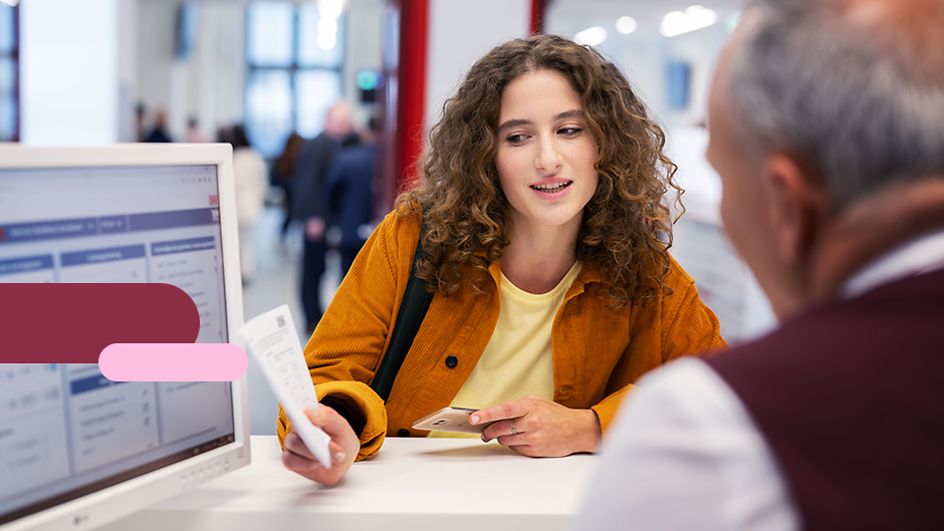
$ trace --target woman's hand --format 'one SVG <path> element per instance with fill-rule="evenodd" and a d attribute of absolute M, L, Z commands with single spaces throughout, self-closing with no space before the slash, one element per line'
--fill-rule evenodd
<path fill-rule="evenodd" d="M 469 421 L 474 425 L 488 425 L 483 432 L 482 439 L 486 442 L 497 438 L 499 443 L 527 456 L 536 457 L 560 457 L 579 452 L 593 452 L 598 449 L 601 438 L 601 430 L 599 420 L 594 412 L 588 409 L 571 409 L 551 401 L 529 396 L 525 398 L 473 412 Z"/>
<path fill-rule="evenodd" d="M 333 485 L 339 482 L 354 461 L 360 448 L 360 444 L 357 436 L 345 418 L 328 406 L 320 405 L 316 410 L 306 409 L 305 414 L 314 425 L 319 427 L 330 437 L 329 450 L 333 461 L 331 469 L 327 469 L 319 463 L 309 451 L 300 437 L 293 430 L 287 434 L 283 442 L 284 447 L 282 457 L 283 464 L 287 469 L 311 480 L 327 485 Z"/>

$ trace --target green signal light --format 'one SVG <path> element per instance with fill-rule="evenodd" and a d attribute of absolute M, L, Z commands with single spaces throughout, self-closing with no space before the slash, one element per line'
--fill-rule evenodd
<path fill-rule="evenodd" d="M 378 87 L 379 81 L 379 77 L 377 73 L 372 71 L 362 71 L 357 73 L 355 80 L 357 87 L 362 90 L 374 90 Z"/>

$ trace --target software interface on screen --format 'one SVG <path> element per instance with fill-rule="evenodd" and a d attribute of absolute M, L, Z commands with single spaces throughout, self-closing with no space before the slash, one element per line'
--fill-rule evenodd
<path fill-rule="evenodd" d="M 225 307 L 217 170 L 215 165 L 167 167 L 0 170 L 0 282 L 160 282 L 176 285 L 191 296 L 200 314 L 199 342 L 227 342 L 228 336 Z M 235 437 L 230 383 L 115 383 L 103 377 L 95 365 L 63 364 L 0 364 L 0 520 L 1 524 L 232 442 Z M 48 323 L 50 333 L 55 333 L 56 323 Z M 96 311 L 92 301 L 87 311 Z"/>

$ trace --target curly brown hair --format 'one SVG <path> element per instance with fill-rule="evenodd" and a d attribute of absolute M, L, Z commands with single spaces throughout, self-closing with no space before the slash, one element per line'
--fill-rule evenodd
<path fill-rule="evenodd" d="M 582 101 L 591 133 L 599 147 L 595 167 L 598 174 L 597 190 L 584 209 L 575 252 L 578 259 L 596 268 L 608 284 L 608 293 L 616 307 L 656 297 L 664 287 L 670 264 L 672 216 L 662 199 L 671 187 L 679 204 L 682 191 L 673 179 L 677 167 L 664 155 L 665 136 L 619 69 L 596 51 L 555 35 L 539 35 L 498 45 L 473 65 L 454 96 L 444 103 L 442 118 L 430 131 L 430 146 L 421 163 L 423 179 L 418 186 L 398 196 L 397 203 L 403 213 L 422 210 L 427 230 L 423 240 L 425 257 L 417 264 L 417 274 L 431 290 L 449 296 L 469 281 L 479 290 L 483 278 L 468 278 L 469 271 L 487 272 L 489 264 L 499 259 L 508 243 L 510 206 L 501 188 L 495 161 L 498 144 L 497 130 L 503 89 L 521 75 L 543 69 L 558 71 L 569 79 Z"/>

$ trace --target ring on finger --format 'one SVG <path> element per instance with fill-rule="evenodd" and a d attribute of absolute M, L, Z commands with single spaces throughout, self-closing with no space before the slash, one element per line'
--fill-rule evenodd
<path fill-rule="evenodd" d="M 517 435 L 518 432 L 516 427 L 515 418 L 512 418 L 511 421 L 511 425 L 512 435 Z"/>

